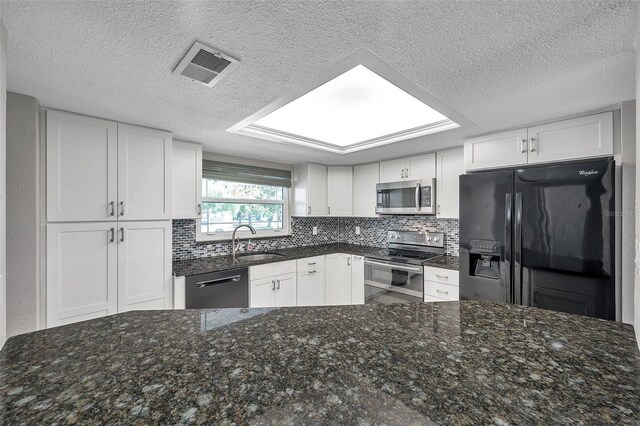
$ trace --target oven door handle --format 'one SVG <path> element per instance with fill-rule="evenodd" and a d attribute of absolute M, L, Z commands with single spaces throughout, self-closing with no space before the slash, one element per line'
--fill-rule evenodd
<path fill-rule="evenodd" d="M 218 284 L 226 283 L 231 282 L 236 282 L 240 281 L 241 277 L 240 275 L 237 275 L 233 276 L 217 279 L 206 281 L 201 282 L 197 282 L 196 287 L 199 288 L 203 288 Z"/>
<path fill-rule="evenodd" d="M 422 273 L 423 272 L 421 267 L 414 267 L 389 263 L 381 262 L 365 259 L 365 265 L 370 265 L 386 267 L 386 268 L 410 272 Z"/>

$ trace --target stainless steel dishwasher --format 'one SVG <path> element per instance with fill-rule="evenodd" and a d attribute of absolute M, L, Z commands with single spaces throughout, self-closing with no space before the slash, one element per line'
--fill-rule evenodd
<path fill-rule="evenodd" d="M 249 307 L 249 293 L 248 268 L 245 267 L 211 273 L 195 275 L 186 277 L 186 309 L 217 308 L 236 308 Z"/>

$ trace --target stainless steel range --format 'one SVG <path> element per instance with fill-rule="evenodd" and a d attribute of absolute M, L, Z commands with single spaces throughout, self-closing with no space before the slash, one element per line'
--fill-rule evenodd
<path fill-rule="evenodd" d="M 428 260 L 445 254 L 443 233 L 423 233 L 412 231 L 389 231 L 387 239 L 388 249 L 386 254 L 371 255 L 365 256 L 365 303 L 372 304 L 419 302 L 423 301 L 424 294 L 423 263 Z"/>

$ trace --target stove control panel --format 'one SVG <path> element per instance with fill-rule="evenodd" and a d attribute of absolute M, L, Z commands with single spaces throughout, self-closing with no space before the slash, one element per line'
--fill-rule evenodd
<path fill-rule="evenodd" d="M 444 247 L 444 233 L 430 232 L 423 233 L 415 231 L 388 231 L 388 236 L 387 241 L 390 243 L 427 246 L 432 247 Z"/>

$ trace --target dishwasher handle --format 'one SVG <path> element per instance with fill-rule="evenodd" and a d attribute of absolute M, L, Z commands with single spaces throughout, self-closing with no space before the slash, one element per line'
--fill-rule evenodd
<path fill-rule="evenodd" d="M 218 284 L 221 284 L 231 282 L 236 282 L 240 281 L 241 277 L 241 275 L 237 275 L 233 276 L 227 277 L 206 281 L 196 283 L 196 287 L 199 288 L 203 288 L 211 286 Z"/>

